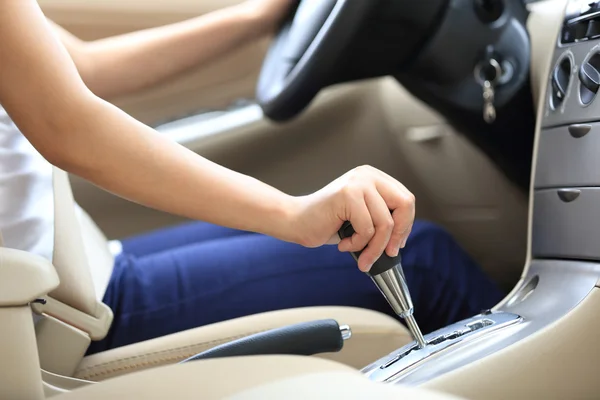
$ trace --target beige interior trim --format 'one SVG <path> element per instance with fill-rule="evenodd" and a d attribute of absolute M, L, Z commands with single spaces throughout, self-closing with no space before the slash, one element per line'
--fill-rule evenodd
<path fill-rule="evenodd" d="M 26 305 L 38 298 L 44 296 L 59 285 L 59 278 L 53 266 L 49 261 L 42 257 L 18 250 L 6 248 L 0 248 L 0 305 L 1 307 Z"/>
<path fill-rule="evenodd" d="M 101 302 L 112 273 L 114 262 L 114 257 L 109 248 L 107 238 L 87 213 L 83 209 L 77 208 L 82 237 L 84 242 L 85 249 L 90 267 L 94 272 L 94 277 L 93 282 L 97 301 Z"/>
<path fill-rule="evenodd" d="M 204 399 L 221 398 L 245 388 L 289 377 L 315 372 L 344 371 L 358 373 L 350 367 L 334 362 L 312 358 L 282 356 L 260 357 L 252 357 L 230 358 L 206 360 L 185 364 L 164 366 L 130 374 L 112 379 L 97 385 L 79 390 L 80 394 L 70 397 L 66 395 L 56 399 L 85 398 L 90 400 L 97 399 L 104 399 L 107 390 L 113 393 L 119 393 L 122 398 L 139 398 L 144 389 L 153 386 L 152 397 L 157 399 L 162 398 L 185 398 L 187 391 L 192 399 L 200 396 Z M 185 391 L 177 392 L 176 387 L 186 387 Z"/>
<path fill-rule="evenodd" d="M 287 400 L 326 399 L 347 399 L 408 400 L 412 399 L 427 400 L 458 400 L 457 397 L 428 390 L 375 383 L 347 372 L 329 372 L 325 373 L 316 373 L 280 380 L 242 391 L 234 395 L 225 397 L 229 400 L 257 400 L 285 398 Z"/>
<path fill-rule="evenodd" d="M 492 400 L 497 399 L 586 399 L 597 398 L 600 391 L 600 381 L 598 377 L 598 361 L 600 357 L 600 342 L 597 337 L 600 330 L 600 319 L 596 318 L 600 311 L 600 289 L 594 289 L 583 302 L 566 316 L 539 332 L 503 350 L 425 384 L 425 387 L 450 393 L 472 399 Z"/>
<path fill-rule="evenodd" d="M 59 278 L 52 264 L 45 258 L 21 251 L 7 248 L 0 248 L 0 399 L 28 399 L 35 400 L 43 398 L 43 392 L 33 319 L 29 303 L 47 294 L 59 285 Z"/>
<path fill-rule="evenodd" d="M 539 144 L 539 140 L 546 100 L 545 95 L 548 84 L 548 78 L 552 66 L 551 61 L 559 31 L 562 25 L 562 20 L 567 2 L 566 0 L 548 0 L 531 4 L 527 27 L 531 40 L 531 66 L 530 71 L 532 84 L 533 96 L 537 101 L 536 125 L 531 175 L 531 182 L 529 201 L 529 213 L 527 243 L 527 267 L 529 266 L 531 259 L 531 252 L 533 216 L 534 184 Z M 523 272 L 524 277 L 528 271 L 528 267 Z"/>
<path fill-rule="evenodd" d="M 83 358 L 91 342 L 90 337 L 84 332 L 57 319 L 45 314 L 35 325 L 36 337 L 41 368 L 49 372 L 69 377 L 73 375 L 77 367 Z"/>
<path fill-rule="evenodd" d="M 200 1 L 180 0 L 171 0 L 167 2 L 160 0 L 86 0 L 84 3 L 79 0 L 39 0 L 41 7 L 49 7 L 53 10 L 71 12 L 75 9 L 83 15 L 88 12 L 91 17 L 98 12 L 117 13 L 124 13 L 129 14 L 128 22 L 136 16 L 130 13 L 138 15 L 141 13 L 162 15 L 169 13 L 180 16 L 184 15 L 189 17 L 219 9 L 228 6 L 240 3 L 243 0 L 204 0 Z"/>
<path fill-rule="evenodd" d="M 0 307 L 0 398 L 10 400 L 15 399 L 42 400 L 44 396 L 32 317 L 31 311 L 28 306 L 24 305 L 19 307 Z"/>
<path fill-rule="evenodd" d="M 203 400 L 222 399 L 322 399 L 340 398 L 349 399 L 394 399 L 449 400 L 455 398 L 433 392 L 374 383 L 369 381 L 356 371 L 339 363 L 308 357 L 276 356 L 260 356 L 206 360 L 190 363 L 158 368 L 117 378 L 98 385 L 89 386 L 71 393 L 56 396 L 56 400 L 74 400 L 78 399 L 95 400 L 118 399 L 176 399 L 181 400 L 202 398 Z"/>
<path fill-rule="evenodd" d="M 88 356 L 83 360 L 74 376 L 80 379 L 95 381 L 100 381 L 136 371 L 172 364 L 225 342 L 266 330 L 307 321 L 332 318 L 342 325 L 350 325 L 352 332 L 352 338 L 344 343 L 344 349 L 338 353 L 320 355 L 320 357 L 338 361 L 357 369 L 361 368 L 375 360 L 408 343 L 412 340 L 406 328 L 396 320 L 384 314 L 362 309 L 346 307 L 309 307 L 263 313 L 218 323 L 131 345 Z"/>
<path fill-rule="evenodd" d="M 527 23 L 527 27 L 531 42 L 531 65 L 530 70 L 532 91 L 532 95 L 537 105 L 536 123 L 532 163 L 527 225 L 527 242 L 526 259 L 520 282 L 513 289 L 495 308 L 501 307 L 515 293 L 520 289 L 520 284 L 528 272 L 532 259 L 531 250 L 532 238 L 534 190 L 533 186 L 537 161 L 539 139 L 545 106 L 545 99 L 544 94 L 546 93 L 551 66 L 551 61 L 559 30 L 562 24 L 562 20 L 567 0 L 546 0 L 529 5 L 530 14 Z"/>
<path fill-rule="evenodd" d="M 42 369 L 42 376 L 44 391 L 46 398 L 69 392 L 95 383 L 96 382 L 85 381 L 51 373 Z"/>
<path fill-rule="evenodd" d="M 90 315 L 96 315 L 97 301 L 89 264 L 81 232 L 69 179 L 67 173 L 57 168 L 53 168 L 54 208 L 54 239 L 53 262 L 60 279 L 60 284 L 58 288 L 50 293 L 50 296 L 59 301 Z"/>
<path fill-rule="evenodd" d="M 113 320 L 113 312 L 105 303 L 98 303 L 94 315 L 89 315 L 52 298 L 44 295 L 45 302 L 32 304 L 32 308 L 36 313 L 49 315 L 70 325 L 79 329 L 89 335 L 92 340 L 101 340 L 107 335 Z"/>
<path fill-rule="evenodd" d="M 116 105 L 137 119 L 152 126 L 160 122 L 187 115 L 203 110 L 218 110 L 230 106 L 235 100 L 254 98 L 255 84 L 269 41 L 265 39 L 256 41 L 216 60 L 200 69 L 190 71 L 157 86 L 134 94 L 110 100 Z M 153 0 L 102 1 L 94 0 L 38 0 L 46 16 L 84 40 L 91 40 L 167 24 L 198 16 L 239 2 L 242 0 L 204 0 L 200 1 L 186 0 L 167 1 Z"/>

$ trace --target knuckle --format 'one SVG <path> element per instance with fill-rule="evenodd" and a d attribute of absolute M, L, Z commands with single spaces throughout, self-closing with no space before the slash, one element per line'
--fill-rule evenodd
<path fill-rule="evenodd" d="M 355 171 L 360 174 L 368 174 L 372 172 L 374 168 L 369 165 L 365 164 L 355 168 Z"/>
<path fill-rule="evenodd" d="M 359 192 L 358 188 L 356 184 L 352 182 L 348 183 L 342 187 L 341 192 L 341 193 L 344 197 L 348 199 L 352 199 L 356 197 Z"/>
<path fill-rule="evenodd" d="M 358 189 L 358 188 L 362 188 L 364 185 L 364 174 L 356 173 L 358 174 L 353 174 L 348 180 L 347 186 L 351 186 Z"/>
<path fill-rule="evenodd" d="M 387 217 L 386 217 L 382 224 L 382 228 L 386 230 L 387 231 L 392 231 L 395 225 L 394 220 L 391 215 Z"/>
<path fill-rule="evenodd" d="M 364 236 L 368 238 L 372 238 L 375 234 L 375 228 L 376 227 L 370 226 L 366 228 L 365 228 L 363 233 L 363 237 Z"/>
<path fill-rule="evenodd" d="M 402 207 L 403 209 L 408 210 L 414 208 L 416 199 L 414 195 L 410 192 L 408 192 L 401 195 L 401 199 Z"/>

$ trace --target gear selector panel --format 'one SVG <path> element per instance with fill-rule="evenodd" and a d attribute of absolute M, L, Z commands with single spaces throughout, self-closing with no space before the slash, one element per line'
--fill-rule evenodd
<path fill-rule="evenodd" d="M 515 314 L 503 312 L 485 312 L 472 318 L 455 323 L 425 336 L 427 347 L 420 349 L 414 342 L 379 360 L 363 369 L 362 371 L 370 380 L 381 382 L 396 382 L 427 362 L 459 347 L 463 347 L 476 340 L 485 338 L 497 331 L 519 323 L 523 320 L 521 316 Z"/>

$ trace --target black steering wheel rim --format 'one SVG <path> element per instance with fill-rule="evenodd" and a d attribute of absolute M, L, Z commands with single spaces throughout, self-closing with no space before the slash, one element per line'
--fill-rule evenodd
<path fill-rule="evenodd" d="M 272 43 L 264 61 L 257 86 L 256 99 L 266 117 L 276 121 L 285 121 L 295 116 L 303 110 L 317 94 L 322 87 L 326 86 L 337 64 L 377 2 L 373 0 L 302 0 L 293 18 L 286 22 Z"/>

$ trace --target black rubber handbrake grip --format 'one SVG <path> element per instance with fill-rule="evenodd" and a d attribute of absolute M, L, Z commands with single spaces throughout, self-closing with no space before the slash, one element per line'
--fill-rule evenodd
<path fill-rule="evenodd" d="M 308 356 L 323 353 L 338 352 L 343 348 L 344 338 L 338 323 L 332 319 L 327 319 L 301 323 L 270 330 L 258 333 L 225 343 L 200 353 L 185 360 L 180 363 L 207 359 L 240 356 L 263 355 L 304 355 Z"/>
<path fill-rule="evenodd" d="M 370 270 L 367 274 L 371 276 L 375 276 L 387 271 L 395 266 L 400 264 L 401 260 L 401 255 L 399 254 L 395 257 L 390 257 L 384 252 L 380 257 L 373 265 Z M 338 233 L 340 239 L 350 238 L 355 232 L 350 222 L 346 221 L 339 230 Z M 362 251 L 352 252 L 352 256 L 358 261 L 358 259 Z"/>

